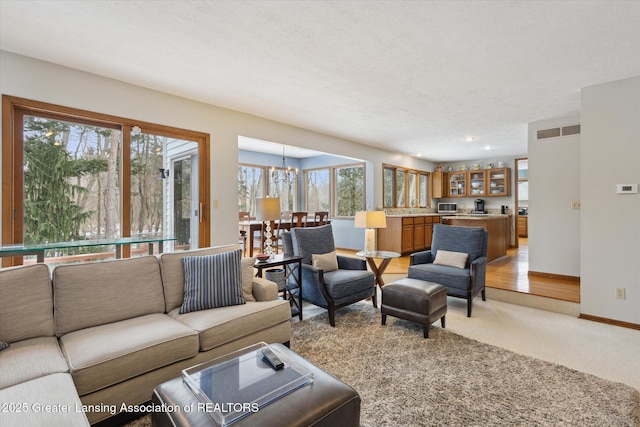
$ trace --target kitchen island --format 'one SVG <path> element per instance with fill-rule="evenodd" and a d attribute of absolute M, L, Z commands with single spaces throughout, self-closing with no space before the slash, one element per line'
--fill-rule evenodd
<path fill-rule="evenodd" d="M 496 214 L 494 215 L 465 215 L 443 216 L 441 222 L 447 225 L 477 227 L 482 227 L 488 231 L 487 262 L 506 256 L 511 240 L 511 222 L 510 215 Z"/>

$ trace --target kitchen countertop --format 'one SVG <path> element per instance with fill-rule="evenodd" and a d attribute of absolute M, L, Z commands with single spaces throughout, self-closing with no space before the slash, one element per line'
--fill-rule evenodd
<path fill-rule="evenodd" d="M 454 218 L 477 219 L 494 218 L 509 217 L 511 214 L 467 214 L 461 213 L 457 214 L 445 213 L 417 213 L 415 214 L 396 214 L 386 215 L 386 217 L 395 217 L 399 218 L 406 217 L 429 216 L 440 216 L 444 218 Z"/>
<path fill-rule="evenodd" d="M 505 218 L 507 218 L 511 215 L 503 214 L 485 214 L 469 215 L 461 214 L 459 215 L 447 215 L 442 217 L 442 219 L 453 219 L 476 220 L 495 220 Z"/>

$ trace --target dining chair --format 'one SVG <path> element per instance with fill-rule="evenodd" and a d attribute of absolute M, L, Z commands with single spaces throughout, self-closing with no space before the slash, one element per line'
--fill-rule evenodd
<path fill-rule="evenodd" d="M 307 212 L 294 212 L 292 213 L 291 224 L 291 228 L 300 227 L 305 227 L 306 225 Z"/>
<path fill-rule="evenodd" d="M 314 215 L 314 219 L 316 223 L 316 226 L 319 226 L 324 225 L 328 223 L 328 218 L 329 212 L 327 211 L 316 211 Z"/>

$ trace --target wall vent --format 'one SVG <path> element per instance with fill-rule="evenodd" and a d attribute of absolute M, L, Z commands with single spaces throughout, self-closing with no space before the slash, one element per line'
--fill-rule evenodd
<path fill-rule="evenodd" d="M 537 132 L 537 139 L 543 139 L 548 138 L 557 137 L 561 136 L 561 129 L 559 128 L 555 128 L 551 129 L 539 130 Z"/>
<path fill-rule="evenodd" d="M 537 132 L 537 140 L 556 137 L 573 135 L 580 134 L 580 124 L 576 124 L 578 125 L 573 125 L 549 129 L 539 130 Z"/>
<path fill-rule="evenodd" d="M 580 134 L 580 130 L 581 130 L 579 123 L 578 125 L 574 125 L 562 127 L 562 135 L 564 136 Z"/>

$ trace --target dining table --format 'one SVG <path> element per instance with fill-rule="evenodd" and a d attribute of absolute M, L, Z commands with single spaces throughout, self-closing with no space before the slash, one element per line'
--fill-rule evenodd
<path fill-rule="evenodd" d="M 249 257 L 253 257 L 255 236 L 256 232 L 260 232 L 260 237 L 264 231 L 263 228 L 263 222 L 258 220 L 239 221 L 240 229 L 248 230 L 248 249 Z M 274 220 L 275 226 L 273 233 L 277 230 L 290 230 L 292 225 L 291 219 Z M 303 225 L 307 227 L 314 227 L 322 224 L 321 220 L 307 219 Z M 260 238 L 260 249 L 262 253 L 264 250 L 264 239 Z M 330 221 L 325 221 L 325 223 L 330 223 Z"/>

